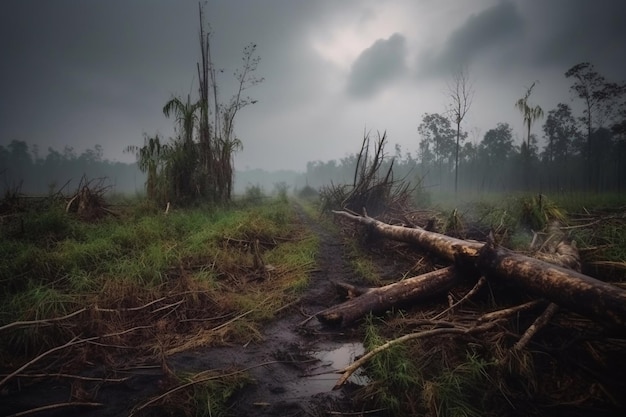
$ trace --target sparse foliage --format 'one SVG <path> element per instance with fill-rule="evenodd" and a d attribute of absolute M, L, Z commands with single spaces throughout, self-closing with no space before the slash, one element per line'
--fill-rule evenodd
<path fill-rule="evenodd" d="M 453 121 L 456 125 L 455 167 L 455 173 L 454 190 L 456 195 L 458 191 L 458 173 L 460 146 L 460 142 L 465 139 L 466 135 L 462 134 L 461 129 L 461 124 L 470 108 L 472 104 L 474 93 L 473 87 L 470 82 L 467 68 L 461 67 L 453 76 L 451 82 L 448 83 L 448 94 L 451 102 L 448 111 L 451 116 Z"/>
<path fill-rule="evenodd" d="M 530 86 L 523 97 L 516 101 L 515 106 L 522 114 L 525 127 L 527 128 L 526 137 L 526 142 L 522 143 L 521 152 L 523 163 L 523 172 L 525 187 L 528 190 L 530 186 L 530 178 L 531 144 L 531 127 L 536 120 L 542 118 L 544 114 L 542 108 L 538 105 L 533 106 L 527 102 L 536 84 L 536 80 Z"/>
<path fill-rule="evenodd" d="M 199 4 L 201 62 L 197 64 L 199 87 L 199 99 L 193 103 L 190 96 L 184 101 L 177 97 L 170 99 L 163 108 L 164 116 L 175 118 L 177 137 L 172 139 L 170 145 L 165 145 L 160 142 L 158 136 L 147 141 L 142 148 L 130 146 L 128 150 L 136 153 L 141 170 L 148 173 L 147 189 L 149 198 L 180 203 L 189 203 L 198 199 L 208 200 L 214 202 L 225 202 L 230 200 L 232 195 L 234 172 L 234 154 L 242 148 L 242 142 L 234 133 L 236 115 L 241 109 L 257 102 L 244 94 L 246 90 L 264 81 L 255 75 L 260 59 L 256 52 L 256 44 L 252 43 L 244 48 L 241 67 L 233 72 L 237 83 L 237 90 L 227 104 L 220 99 L 218 76 L 224 70 L 218 70 L 211 56 L 210 32 L 205 32 L 203 6 Z M 161 193 L 157 196 L 157 183 L 161 186 Z"/>

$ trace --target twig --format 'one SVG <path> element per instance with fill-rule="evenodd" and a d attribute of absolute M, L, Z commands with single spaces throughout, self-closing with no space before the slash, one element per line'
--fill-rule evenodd
<path fill-rule="evenodd" d="M 47 411 L 61 408 L 72 407 L 100 407 L 105 405 L 101 403 L 89 402 L 68 402 L 66 403 L 61 403 L 48 405 L 12 414 L 6 417 L 19 417 L 41 412 L 42 411 Z"/>
<path fill-rule="evenodd" d="M 95 311 L 104 312 L 116 312 L 137 311 L 146 308 L 154 304 L 164 300 L 164 299 L 168 297 L 162 297 L 141 306 L 129 308 L 107 309 L 109 308 L 100 308 L 97 306 L 95 306 Z"/>
<path fill-rule="evenodd" d="M 8 381 L 28 367 L 46 356 L 52 353 L 70 346 L 82 343 L 89 341 L 98 339 L 100 337 L 93 337 L 86 339 L 78 339 L 75 337 L 68 342 L 60 346 L 55 347 L 39 355 L 30 361 L 26 363 L 0 381 L 0 387 L 4 385 Z"/>
<path fill-rule="evenodd" d="M 14 377 L 25 378 L 62 378 L 79 380 L 86 381 L 108 382 L 115 383 L 119 383 L 127 381 L 130 377 L 118 378 L 106 378 L 89 377 L 78 375 L 60 373 L 52 374 L 41 373 L 39 374 L 18 374 Z M 7 374 L 3 374 L 2 376 Z"/>
<path fill-rule="evenodd" d="M 447 334 L 460 334 L 464 335 L 487 331 L 499 324 L 499 321 L 495 321 L 469 328 L 463 328 L 457 327 L 432 329 L 405 335 L 393 340 L 389 341 L 382 345 L 372 350 L 342 370 L 337 372 L 342 374 L 333 388 L 333 390 L 339 389 L 357 369 L 364 365 L 367 361 L 379 353 L 395 345 L 405 342 L 409 340 Z"/>
<path fill-rule="evenodd" d="M 77 315 L 86 311 L 88 308 L 83 308 L 76 311 L 61 317 L 47 319 L 24 321 L 18 321 L 10 323 L 1 327 L 0 326 L 0 331 L 19 326 L 37 325 L 40 324 L 47 324 L 51 322 L 59 321 L 67 319 Z"/>
<path fill-rule="evenodd" d="M 122 331 L 101 336 L 96 336 L 85 339 L 78 339 L 78 337 L 74 337 L 68 342 L 60 346 L 55 347 L 39 355 L 33 359 L 23 365 L 0 381 L 0 387 L 4 385 L 8 381 L 33 364 L 52 353 L 74 345 L 91 342 L 102 338 L 120 335 L 139 329 L 146 328 L 150 328 L 153 326 L 138 326 L 133 328 Z"/>
<path fill-rule="evenodd" d="M 525 332 L 518 342 L 514 346 L 512 350 L 519 351 L 525 348 L 532 338 L 540 329 L 544 327 L 559 309 L 558 305 L 554 303 L 550 303 L 545 310 L 533 323 Z"/>
<path fill-rule="evenodd" d="M 211 331 L 216 331 L 234 322 L 235 321 L 248 315 L 257 310 L 253 309 L 248 311 L 247 311 L 227 321 L 226 322 L 211 329 Z"/>
<path fill-rule="evenodd" d="M 478 322 L 486 322 L 490 321 L 495 320 L 505 319 L 513 315 L 523 311 L 529 310 L 535 307 L 540 304 L 546 302 L 543 300 L 535 300 L 516 306 L 487 313 L 478 318 Z"/>
<path fill-rule="evenodd" d="M 151 314 L 167 309 L 172 307 L 176 307 L 183 303 L 185 300 L 186 299 L 182 299 L 174 303 L 169 304 L 165 306 L 163 306 L 152 311 L 151 310 Z"/>
<path fill-rule="evenodd" d="M 444 315 L 449 311 L 453 309 L 466 300 L 470 298 L 480 290 L 484 286 L 486 282 L 486 277 L 482 276 L 468 293 L 458 301 L 450 306 L 439 314 L 432 318 L 432 320 L 436 320 L 440 318 Z"/>

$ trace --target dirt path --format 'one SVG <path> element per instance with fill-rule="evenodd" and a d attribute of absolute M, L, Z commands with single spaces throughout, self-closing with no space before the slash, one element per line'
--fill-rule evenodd
<path fill-rule="evenodd" d="M 333 371 L 344 367 L 363 352 L 362 335 L 358 334 L 358 328 L 342 331 L 323 328 L 316 319 L 304 321 L 320 311 L 339 302 L 331 280 L 358 283 L 348 263 L 340 236 L 327 230 L 308 216 L 300 206 L 296 205 L 299 220 L 317 235 L 320 243 L 316 270 L 311 274 L 308 287 L 298 302 L 283 311 L 279 317 L 262 329 L 263 340 L 256 343 L 188 351 L 167 358 L 167 364 L 173 371 L 195 373 L 207 370 L 247 370 L 252 382 L 233 396 L 228 415 L 237 416 L 309 416 L 328 415 L 330 411 L 355 412 L 351 394 L 366 377 L 358 377 L 339 391 L 331 391 L 338 377 Z M 97 399 L 103 405 L 98 407 L 73 408 L 71 414 L 94 417 L 107 416 L 127 416 L 134 407 L 162 393 L 164 376 L 161 366 L 137 367 L 119 372 L 116 376 L 128 376 L 126 383 L 104 384 L 98 388 Z M 34 390 L 21 392 L 9 399 L 0 394 L 0 415 L 11 414 L 17 410 L 67 402 L 67 390 L 59 388 L 58 382 L 51 381 Z M 48 416 L 67 415 L 67 408 L 37 414 Z M 84 370 L 95 375 L 105 372 L 94 363 L 94 368 Z M 72 393 L 81 386 L 72 384 Z"/>
<path fill-rule="evenodd" d="M 281 316 L 263 329 L 264 340 L 259 343 L 242 346 L 223 347 L 184 353 L 172 358 L 172 367 L 178 370 L 198 371 L 203 369 L 250 368 L 249 373 L 254 382 L 233 397 L 231 413 L 236 416 L 295 416 L 328 415 L 329 411 L 352 411 L 352 402 L 349 394 L 364 377 L 357 377 L 352 385 L 337 391 L 331 391 L 338 375 L 331 372 L 350 363 L 356 355 L 362 354 L 361 335 L 356 334 L 356 330 L 340 331 L 324 328 L 314 319 L 302 324 L 308 317 L 338 302 L 335 290 L 331 284 L 331 280 L 355 281 L 354 274 L 346 261 L 340 237 L 324 228 L 304 213 L 300 206 L 295 206 L 301 221 L 319 237 L 320 246 L 317 261 L 317 269 L 311 274 L 309 287 L 297 304 L 283 312 Z"/>

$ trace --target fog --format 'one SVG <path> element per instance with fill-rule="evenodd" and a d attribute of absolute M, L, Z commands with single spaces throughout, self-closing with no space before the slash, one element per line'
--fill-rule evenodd
<path fill-rule="evenodd" d="M 593 136 L 587 135 L 584 103 L 571 89 L 576 79 L 564 75 L 572 66 L 588 61 L 607 83 L 623 83 L 626 63 L 622 58 L 626 37 L 624 2 L 490 0 L 445 2 L 429 1 L 266 1 L 207 1 L 204 21 L 211 27 L 211 52 L 218 76 L 220 98 L 226 103 L 238 86 L 232 72 L 240 68 L 243 48 L 253 41 L 260 61 L 255 74 L 264 81 L 244 91 L 255 102 L 238 112 L 233 131 L 243 148 L 234 153 L 235 193 L 243 193 L 248 186 L 259 185 L 269 192 L 280 181 L 295 189 L 350 177 L 352 156 L 358 151 L 364 132 L 387 132 L 389 161 L 395 155 L 397 172 L 432 189 L 449 190 L 455 188 L 456 154 L 446 135 L 428 136 L 428 129 L 419 130 L 427 115 L 443 115 L 451 121 L 449 85 L 460 69 L 466 69 L 474 100 L 461 124 L 462 135 L 458 185 L 466 190 L 571 189 L 623 190 L 623 131 L 612 129 L 624 120 L 623 97 L 616 97 L 610 110 L 602 107 L 592 123 Z M 146 176 L 134 167 L 135 153 L 123 151 L 130 146 L 143 146 L 145 137 L 159 135 L 165 141 L 178 135 L 176 119 L 164 117 L 163 106 L 173 97 L 198 99 L 197 63 L 200 59 L 198 5 L 197 1 L 107 2 L 7 0 L 0 15 L 0 36 L 11 40 L 2 46 L 0 64 L 0 171 L 5 187 L 21 184 L 26 191 L 44 193 L 82 175 L 108 177 L 118 192 L 142 191 Z M 549 112 L 558 110 L 559 102 L 568 105 L 577 128 L 560 141 L 565 149 L 554 149 L 558 132 L 545 133 Z M 543 108 L 544 117 L 532 123 L 530 147 L 522 113 L 514 105 L 535 81 L 528 103 Z M 504 152 L 484 141 L 490 131 L 506 144 Z"/>

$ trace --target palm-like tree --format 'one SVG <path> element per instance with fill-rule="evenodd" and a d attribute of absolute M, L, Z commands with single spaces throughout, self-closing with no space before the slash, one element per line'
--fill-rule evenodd
<path fill-rule="evenodd" d="M 531 94 L 536 82 L 534 82 L 528 89 L 524 97 L 519 99 L 515 104 L 515 107 L 520 110 L 523 116 L 524 124 L 527 128 L 527 140 L 526 145 L 528 152 L 530 149 L 530 132 L 532 124 L 538 119 L 542 118 L 544 115 L 542 108 L 538 105 L 533 107 L 528 104 L 528 99 Z"/>
<path fill-rule="evenodd" d="M 176 120 L 179 125 L 180 133 L 181 137 L 186 145 L 193 143 L 193 136 L 195 125 L 198 120 L 197 111 L 200 107 L 200 102 L 191 103 L 189 95 L 188 95 L 187 100 L 184 104 L 178 97 L 174 97 L 167 102 L 163 108 L 163 112 L 166 117 L 170 117 L 171 115 L 175 115 Z"/>
<path fill-rule="evenodd" d="M 186 102 L 181 101 L 178 97 L 174 97 L 166 103 L 163 109 L 163 113 L 167 117 L 174 115 L 178 124 L 179 141 L 175 142 L 172 148 L 173 150 L 167 164 L 168 177 L 170 178 L 173 194 L 176 200 L 191 198 L 198 191 L 194 179 L 194 175 L 198 162 L 198 153 L 193 140 L 195 128 L 198 121 L 197 111 L 201 108 L 199 102 L 192 103 L 188 95 Z"/>
<path fill-rule="evenodd" d="M 158 135 L 151 137 L 144 135 L 144 146 L 140 147 L 131 145 L 126 148 L 125 152 L 135 153 L 139 168 L 142 172 L 147 173 L 146 190 L 148 198 L 153 200 L 157 199 L 161 187 L 159 185 L 159 177 L 160 167 L 166 158 L 167 153 L 169 149 L 168 145 L 161 143 Z"/>

